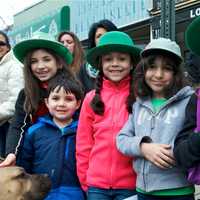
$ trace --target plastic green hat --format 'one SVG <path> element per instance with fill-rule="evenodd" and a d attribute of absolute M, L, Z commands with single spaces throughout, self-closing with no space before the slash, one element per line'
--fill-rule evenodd
<path fill-rule="evenodd" d="M 141 49 L 135 45 L 131 38 L 125 33 L 118 31 L 112 31 L 106 33 L 102 36 L 100 38 L 98 43 L 96 47 L 90 50 L 87 55 L 87 60 L 89 64 L 97 68 L 98 68 L 99 57 L 107 53 L 112 52 L 119 52 L 128 53 L 132 55 L 132 57 L 136 59 L 137 60 L 139 60 L 140 56 Z"/>
<path fill-rule="evenodd" d="M 72 62 L 73 58 L 71 54 L 67 48 L 59 42 L 55 41 L 54 37 L 46 33 L 37 31 L 39 32 L 34 32 L 32 38 L 22 41 L 15 45 L 13 49 L 14 54 L 19 61 L 23 63 L 24 59 L 29 51 L 40 48 L 49 49 L 53 51 L 60 56 L 65 60 L 67 64 L 70 64 Z"/>

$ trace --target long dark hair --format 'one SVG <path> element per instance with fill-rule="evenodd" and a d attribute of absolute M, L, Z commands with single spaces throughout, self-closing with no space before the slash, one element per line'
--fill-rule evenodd
<path fill-rule="evenodd" d="M 104 28 L 107 32 L 112 31 L 116 31 L 118 30 L 114 23 L 107 19 L 102 19 L 104 20 L 101 20 L 97 22 L 92 24 L 89 30 L 88 37 L 88 49 L 90 49 L 94 47 L 96 47 L 95 40 L 95 35 L 98 28 Z"/>
<path fill-rule="evenodd" d="M 104 113 L 105 107 L 104 103 L 101 98 L 101 91 L 103 82 L 103 78 L 104 76 L 102 67 L 101 58 L 99 58 L 99 71 L 98 75 L 96 79 L 95 94 L 95 95 L 92 100 L 90 104 L 94 112 L 99 115 L 103 115 Z M 134 90 L 134 84 L 133 79 L 134 69 L 131 69 L 130 74 L 130 83 L 129 94 L 126 101 L 126 107 L 128 112 L 131 113 L 132 113 L 132 106 L 135 101 L 135 97 L 133 92 Z M 135 59 L 131 57 L 131 63 L 134 67 L 136 64 L 136 63 Z"/>
<path fill-rule="evenodd" d="M 144 97 L 153 96 L 153 92 L 152 90 L 147 84 L 145 80 L 145 76 L 146 72 L 151 65 L 155 62 L 155 60 L 158 56 L 162 56 L 162 57 L 167 59 L 170 61 L 173 68 L 173 81 L 170 85 L 165 91 L 165 98 L 169 98 L 176 94 L 180 89 L 187 85 L 187 83 L 184 78 L 183 68 L 179 58 L 178 59 L 175 55 L 167 53 L 168 52 L 160 50 L 158 51 L 154 51 L 152 52 L 148 55 L 140 60 L 140 61 L 136 67 L 134 74 L 134 92 L 135 96 L 142 97 Z"/>
<path fill-rule="evenodd" d="M 41 83 L 33 74 L 31 68 L 31 58 L 34 51 L 38 49 L 34 49 L 27 53 L 27 54 L 24 60 L 24 66 L 23 71 L 24 69 L 24 74 L 25 88 L 24 86 L 25 96 L 24 109 L 28 114 L 32 114 L 36 112 L 38 108 L 39 104 L 43 99 L 44 97 L 43 92 L 44 94 L 43 90 L 40 85 Z M 69 68 L 63 58 L 62 58 L 53 51 L 49 49 L 43 49 L 52 55 L 56 60 L 57 64 L 61 64 L 62 67 L 61 71 L 67 75 L 65 76 L 73 76 L 73 74 L 69 69 Z"/>

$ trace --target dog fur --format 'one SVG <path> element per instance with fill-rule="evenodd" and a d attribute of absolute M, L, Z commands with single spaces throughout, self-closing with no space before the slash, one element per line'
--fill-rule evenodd
<path fill-rule="evenodd" d="M 51 184 L 50 180 L 47 175 L 31 175 L 25 172 L 23 168 L 15 166 L 11 166 L 13 167 L 6 167 L 0 168 L 0 200 L 43 200 L 50 189 L 51 188 Z"/>

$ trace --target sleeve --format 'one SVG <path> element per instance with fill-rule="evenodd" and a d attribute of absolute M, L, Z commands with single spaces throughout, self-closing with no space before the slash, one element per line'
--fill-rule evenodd
<path fill-rule="evenodd" d="M 7 134 L 6 145 L 6 154 L 13 153 L 15 153 L 16 146 L 17 146 L 20 139 L 20 137 L 27 128 L 30 125 L 26 119 L 26 117 L 27 117 L 23 107 L 25 98 L 24 90 L 21 90 L 18 96 L 15 106 L 15 111 L 14 116 L 11 123 Z M 23 126 L 23 130 L 22 128 Z"/>
<path fill-rule="evenodd" d="M 10 64 L 9 71 L 8 69 L 7 84 L 7 89 L 8 95 L 7 100 L 0 104 L 0 121 L 7 120 L 14 115 L 15 105 L 17 98 L 18 94 L 23 87 L 24 85 L 23 73 L 21 64 L 13 61 Z"/>
<path fill-rule="evenodd" d="M 117 135 L 116 140 L 117 147 L 119 151 L 126 155 L 131 156 L 138 157 L 142 157 L 143 155 L 141 154 L 140 147 L 141 142 L 143 138 L 142 136 L 137 136 L 135 135 L 134 118 L 134 111 L 133 109 L 133 113 L 129 115 L 128 121 L 126 122 L 124 126 L 121 130 L 119 134 Z"/>
<path fill-rule="evenodd" d="M 92 126 L 94 119 L 94 115 L 93 111 L 90 106 L 90 101 L 88 97 L 88 95 L 87 94 L 83 102 L 80 114 L 78 127 L 76 141 L 76 151 L 77 169 L 77 173 L 82 187 L 86 192 L 87 188 L 87 181 L 86 183 L 87 176 L 87 172 L 89 164 L 89 159 L 90 153 L 93 147 L 94 142 L 93 135 L 93 126 Z"/>
<path fill-rule="evenodd" d="M 174 155 L 176 159 L 178 165 L 179 165 L 183 168 L 187 169 L 194 166 L 195 165 L 200 162 L 200 133 L 196 133 L 193 131 L 196 127 L 196 119 L 197 99 L 197 95 L 193 94 L 186 108 L 186 116 L 184 124 L 182 129 L 177 136 L 175 140 L 174 149 Z"/>
<path fill-rule="evenodd" d="M 26 132 L 24 139 L 24 141 L 20 154 L 20 158 L 17 162 L 17 165 L 22 167 L 27 171 L 25 172 L 32 173 L 32 163 L 34 159 L 34 152 L 33 137 L 34 133 Z"/>

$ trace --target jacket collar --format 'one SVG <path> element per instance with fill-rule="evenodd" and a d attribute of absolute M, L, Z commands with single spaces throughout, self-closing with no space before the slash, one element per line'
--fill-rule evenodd
<path fill-rule="evenodd" d="M 103 80 L 103 88 L 106 88 L 109 89 L 107 88 L 119 90 L 124 89 L 128 87 L 129 87 L 130 83 L 130 76 L 129 76 L 125 78 L 118 83 L 115 83 L 109 80 L 104 77 Z"/>

